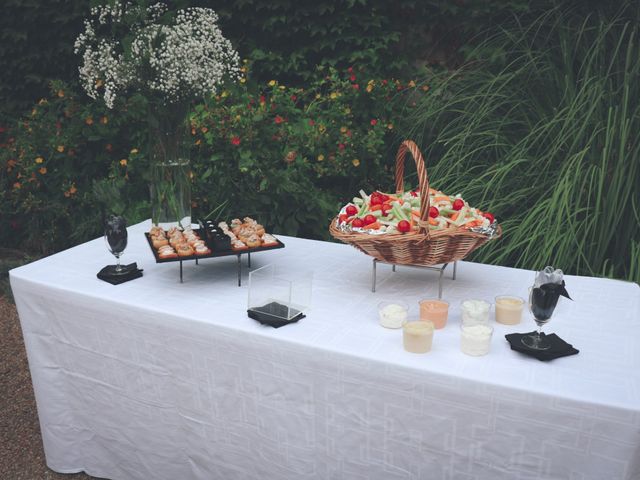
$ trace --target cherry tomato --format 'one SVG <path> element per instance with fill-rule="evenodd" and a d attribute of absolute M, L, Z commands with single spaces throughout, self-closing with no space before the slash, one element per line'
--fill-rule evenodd
<path fill-rule="evenodd" d="M 375 216 L 370 214 L 369 214 L 365 216 L 363 220 L 365 226 L 376 222 L 377 220 Z"/>
<path fill-rule="evenodd" d="M 391 207 L 387 205 L 383 205 L 381 209 L 382 215 L 383 216 L 387 216 L 389 211 L 391 210 Z"/>
<path fill-rule="evenodd" d="M 398 222 L 397 226 L 397 230 L 402 233 L 405 233 L 410 231 L 411 227 L 409 222 L 405 220 L 402 220 Z"/>
<path fill-rule="evenodd" d="M 377 205 L 381 205 L 383 202 L 382 198 L 378 197 L 380 196 L 375 196 L 373 194 L 370 199 L 370 205 L 372 206 Z"/>
<path fill-rule="evenodd" d="M 429 217 L 433 218 L 437 218 L 439 215 L 439 211 L 437 207 L 433 206 L 431 206 L 429 210 Z"/>
<path fill-rule="evenodd" d="M 378 197 L 383 201 L 383 202 L 388 200 L 389 198 L 389 196 L 380 192 L 376 192 Z"/>
<path fill-rule="evenodd" d="M 483 213 L 483 217 L 487 218 L 489 220 L 490 224 L 493 224 L 495 220 L 495 218 L 493 214 L 486 212 L 488 213 Z"/>
<path fill-rule="evenodd" d="M 340 214 L 339 217 L 339 223 L 343 223 L 347 220 L 348 216 L 345 214 Z"/>
<path fill-rule="evenodd" d="M 357 214 L 357 208 L 353 205 L 348 205 L 345 210 L 347 215 L 350 216 Z"/>
<path fill-rule="evenodd" d="M 460 210 L 461 210 L 464 205 L 464 201 L 461 199 L 457 199 L 453 202 L 452 206 L 453 210 L 459 211 Z"/>
<path fill-rule="evenodd" d="M 419 194 L 415 191 L 411 191 L 410 194 L 413 197 L 417 197 L 418 195 Z"/>
<path fill-rule="evenodd" d="M 352 227 L 359 228 L 363 227 L 364 225 L 364 221 L 360 218 L 355 218 L 352 223 Z"/>

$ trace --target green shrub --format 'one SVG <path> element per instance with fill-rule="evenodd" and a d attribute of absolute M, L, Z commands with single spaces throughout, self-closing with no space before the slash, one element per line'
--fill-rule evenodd
<path fill-rule="evenodd" d="M 319 71 L 319 79 L 305 89 L 287 87 L 274 81 L 261 85 L 250 82 L 237 84 L 192 110 L 193 217 L 200 219 L 223 204 L 227 215 L 253 215 L 277 233 L 327 239 L 328 223 L 340 204 L 362 187 L 371 188 L 392 183 L 393 142 L 396 126 L 402 119 L 393 117 L 393 102 L 401 98 L 416 100 L 423 91 L 395 80 L 371 79 L 355 68 L 341 74 L 332 69 Z M 124 214 L 133 223 L 149 217 L 146 142 L 145 101 L 135 96 L 122 111 L 110 111 L 82 95 L 78 96 L 67 86 L 55 84 L 50 98 L 40 101 L 27 116 L 5 135 L 4 148 L 0 149 L 0 181 L 4 188 L 0 214 L 9 220 L 10 228 L 0 232 L 0 239 L 4 244 L 47 253 L 100 235 L 102 218 L 107 211 Z"/>
<path fill-rule="evenodd" d="M 504 238 L 481 249 L 472 257 L 480 261 L 534 269 L 550 264 L 575 274 L 614 276 L 639 281 L 638 256 L 640 240 L 640 138 L 636 133 L 640 128 L 640 71 L 639 24 L 630 8 L 612 20 L 595 15 L 580 19 L 557 7 L 527 26 L 515 25 L 491 38 L 480 51 L 503 52 L 492 60 L 479 56 L 481 62 L 436 82 L 433 95 L 414 110 L 413 127 L 408 133 L 427 146 L 432 181 L 439 187 L 452 192 L 462 191 L 469 200 L 492 211 L 504 226 Z"/>

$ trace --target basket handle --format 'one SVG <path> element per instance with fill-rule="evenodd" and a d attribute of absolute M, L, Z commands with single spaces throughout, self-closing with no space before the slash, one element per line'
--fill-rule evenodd
<path fill-rule="evenodd" d="M 418 223 L 420 233 L 425 234 L 429 238 L 428 218 L 428 214 L 430 206 L 429 183 L 423 156 L 417 145 L 411 140 L 404 140 L 399 148 L 396 157 L 396 168 L 395 172 L 396 188 L 396 194 L 401 195 L 404 193 L 404 162 L 407 151 L 410 152 L 416 164 L 421 197 L 420 214 L 420 220 Z"/>

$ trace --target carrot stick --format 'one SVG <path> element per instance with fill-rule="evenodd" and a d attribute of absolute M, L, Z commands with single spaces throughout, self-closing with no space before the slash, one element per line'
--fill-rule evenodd
<path fill-rule="evenodd" d="M 429 221 L 428 219 L 430 225 L 434 225 L 435 226 L 439 225 L 439 223 L 436 219 L 429 217 Z"/>
<path fill-rule="evenodd" d="M 369 229 L 373 229 L 375 230 L 380 229 L 381 225 L 379 222 L 375 222 L 366 226 L 365 228 Z"/>
<path fill-rule="evenodd" d="M 375 204 L 377 205 L 373 205 L 370 207 L 370 211 L 377 211 L 382 209 L 382 204 Z"/>
<path fill-rule="evenodd" d="M 451 219 L 452 221 L 456 221 L 459 215 L 459 211 L 457 211 L 451 215 Z"/>

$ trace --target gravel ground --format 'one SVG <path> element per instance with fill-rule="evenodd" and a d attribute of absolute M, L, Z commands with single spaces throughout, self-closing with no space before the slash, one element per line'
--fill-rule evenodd
<path fill-rule="evenodd" d="M 34 396 L 21 329 L 15 307 L 6 296 L 0 295 L 0 480 L 86 480 L 97 479 L 83 473 L 75 474 L 59 474 L 46 467 Z"/>

